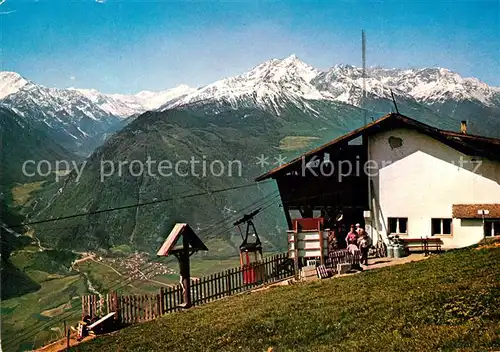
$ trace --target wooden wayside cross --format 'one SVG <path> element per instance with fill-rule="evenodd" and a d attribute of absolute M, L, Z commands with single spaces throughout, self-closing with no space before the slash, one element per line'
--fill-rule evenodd
<path fill-rule="evenodd" d="M 179 263 L 180 279 L 183 292 L 184 301 L 183 306 L 185 308 L 189 308 L 192 306 L 190 285 L 190 256 L 200 250 L 207 251 L 209 250 L 188 224 L 184 223 L 177 223 L 157 253 L 158 256 L 166 256 L 173 254 L 177 259 Z M 182 237 L 182 241 L 178 240 Z"/>

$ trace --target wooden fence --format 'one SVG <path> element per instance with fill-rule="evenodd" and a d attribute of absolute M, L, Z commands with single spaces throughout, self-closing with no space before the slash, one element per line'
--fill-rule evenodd
<path fill-rule="evenodd" d="M 190 285 L 192 304 L 196 306 L 225 297 L 254 289 L 259 286 L 285 279 L 294 275 L 294 268 L 293 263 L 286 254 L 280 254 L 264 258 L 263 262 L 249 266 L 233 268 L 226 271 L 192 280 Z M 182 309 L 183 297 L 183 289 L 179 284 L 174 287 L 161 288 L 157 294 L 137 295 L 119 295 L 115 292 L 100 297 L 96 295 L 87 295 L 82 297 L 82 316 L 89 316 L 93 319 L 113 311 L 118 311 L 117 318 L 121 323 L 129 324 L 151 320 L 164 314 Z"/>
<path fill-rule="evenodd" d="M 358 250 L 351 252 L 346 249 L 342 249 L 340 250 L 336 250 L 329 252 L 328 256 L 325 260 L 325 266 L 328 268 L 336 268 L 337 264 L 347 263 L 352 264 L 360 264 L 361 252 Z"/>
<path fill-rule="evenodd" d="M 88 295 L 82 296 L 82 320 L 85 316 L 89 316 L 92 318 L 105 315 L 111 312 L 116 311 L 119 306 L 119 297 L 116 292 L 100 296 L 98 295 Z"/>

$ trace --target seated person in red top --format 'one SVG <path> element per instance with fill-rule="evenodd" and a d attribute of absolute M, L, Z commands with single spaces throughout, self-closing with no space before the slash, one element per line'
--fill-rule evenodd
<path fill-rule="evenodd" d="M 357 245 L 358 235 L 355 230 L 354 225 L 350 225 L 350 230 L 346 238 L 346 242 L 348 246 L 349 245 L 352 244 Z"/>

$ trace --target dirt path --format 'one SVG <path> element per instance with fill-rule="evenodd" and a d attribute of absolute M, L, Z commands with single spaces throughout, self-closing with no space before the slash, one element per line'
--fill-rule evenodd
<path fill-rule="evenodd" d="M 138 270 L 138 272 L 142 275 L 143 279 L 143 280 L 158 284 L 167 287 L 175 287 L 175 284 L 169 284 L 152 279 L 148 278 L 147 277 L 142 271 Z"/>
<path fill-rule="evenodd" d="M 368 262 L 369 265 L 362 268 L 365 270 L 370 270 L 390 266 L 398 265 L 424 260 L 430 257 L 423 254 L 418 254 L 414 253 L 406 257 L 400 258 L 377 258 L 369 259 Z"/>
<path fill-rule="evenodd" d="M 381 268 L 388 267 L 410 263 L 424 260 L 430 258 L 430 256 L 426 256 L 423 254 L 416 254 L 416 253 L 402 258 L 376 258 L 368 259 L 368 266 L 362 265 L 363 271 L 358 271 L 354 273 L 349 273 L 338 275 L 333 276 L 332 278 L 336 278 L 359 274 L 364 271 L 373 270 Z"/>
<path fill-rule="evenodd" d="M 37 352 L 56 352 L 65 351 L 67 346 L 67 338 L 64 338 L 47 345 L 35 350 Z M 94 339 L 97 336 L 93 335 L 90 335 L 86 337 L 80 341 L 77 340 L 76 332 L 72 332 L 70 336 L 69 345 L 71 347 L 78 345 L 81 343 Z"/>
<path fill-rule="evenodd" d="M 105 266 L 109 268 L 114 271 L 114 272 L 120 276 L 124 276 L 123 275 L 110 265 L 99 261 L 97 261 L 93 258 L 90 259 L 97 263 Z"/>
<path fill-rule="evenodd" d="M 93 259 L 95 255 L 91 254 L 93 255 L 89 255 L 85 257 L 75 260 L 72 264 L 72 268 L 76 265 L 86 261 L 89 260 L 93 260 Z"/>

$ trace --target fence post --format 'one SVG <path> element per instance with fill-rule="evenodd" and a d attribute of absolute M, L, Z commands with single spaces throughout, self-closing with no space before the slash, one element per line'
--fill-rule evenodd
<path fill-rule="evenodd" d="M 82 307 L 82 321 L 84 317 L 85 307 L 85 296 L 83 296 L 81 297 Z"/>
<path fill-rule="evenodd" d="M 299 234 L 298 227 L 294 230 L 293 234 L 294 238 L 293 245 L 294 243 L 294 272 L 295 280 L 299 280 L 299 270 L 298 251 L 298 232 Z"/>
<path fill-rule="evenodd" d="M 142 307 L 142 319 L 143 321 L 147 321 L 148 317 L 148 304 L 147 295 L 145 295 L 141 297 L 141 300 L 140 307 Z"/>
<path fill-rule="evenodd" d="M 118 294 L 116 291 L 112 293 L 111 301 L 112 303 L 112 310 L 116 312 L 115 316 L 115 320 L 118 322 L 122 323 L 122 316 L 120 300 L 118 296 Z"/>
<path fill-rule="evenodd" d="M 93 295 L 91 297 L 91 310 L 90 308 L 91 313 L 90 315 L 92 319 L 96 316 L 96 312 L 95 314 L 96 308 L 96 297 L 97 296 Z"/>
<path fill-rule="evenodd" d="M 227 294 L 228 296 L 231 295 L 231 274 L 230 270 L 227 270 L 226 273 L 226 284 Z"/>
<path fill-rule="evenodd" d="M 104 296 L 105 298 L 105 303 L 106 309 L 105 313 L 103 310 L 103 315 L 106 315 L 110 313 L 110 306 L 111 298 L 109 293 Z"/>
<path fill-rule="evenodd" d="M 167 312 L 171 312 L 172 311 L 173 303 L 173 291 L 172 287 L 169 287 L 167 291 L 168 302 L 167 303 Z"/>
<path fill-rule="evenodd" d="M 160 313 L 158 314 L 163 315 L 165 312 L 165 306 L 164 302 L 165 296 L 165 290 L 162 286 L 160 289 L 160 306 L 159 304 Z"/>
<path fill-rule="evenodd" d="M 156 302 L 154 312 L 155 318 L 161 316 L 161 296 L 162 295 L 158 294 L 156 296 Z"/>
<path fill-rule="evenodd" d="M 131 301 L 130 296 L 122 296 L 122 302 L 124 306 L 124 313 L 126 316 L 125 321 L 126 323 L 130 323 L 131 315 Z"/>
<path fill-rule="evenodd" d="M 92 316 L 92 295 L 87 295 L 86 300 L 86 315 L 91 316 Z"/>

